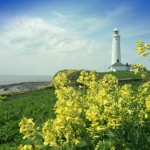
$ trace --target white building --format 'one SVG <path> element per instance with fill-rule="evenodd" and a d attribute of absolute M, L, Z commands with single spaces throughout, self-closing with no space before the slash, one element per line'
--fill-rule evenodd
<path fill-rule="evenodd" d="M 129 66 L 127 62 L 126 64 L 121 63 L 121 55 L 120 44 L 120 40 L 119 29 L 115 28 L 113 32 L 112 43 L 112 55 L 111 62 L 111 66 L 107 68 L 111 71 L 129 71 L 130 69 L 130 64 Z"/>

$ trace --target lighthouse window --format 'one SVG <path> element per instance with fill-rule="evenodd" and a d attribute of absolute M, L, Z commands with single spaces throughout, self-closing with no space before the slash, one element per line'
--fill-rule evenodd
<path fill-rule="evenodd" d="M 115 34 L 117 34 L 117 31 L 115 31 Z"/>

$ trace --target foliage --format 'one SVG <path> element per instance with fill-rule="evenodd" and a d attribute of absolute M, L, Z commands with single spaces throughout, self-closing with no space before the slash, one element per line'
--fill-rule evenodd
<path fill-rule="evenodd" d="M 15 95 L 7 95 L 6 99 L 0 101 L 0 149 L 3 150 L 16 150 L 18 145 L 21 143 L 24 144 L 27 142 L 24 140 L 22 140 L 22 136 L 19 132 L 19 125 L 18 125 L 22 117 L 30 118 L 30 117 L 34 119 L 36 124 L 36 125 L 40 126 L 43 122 L 47 120 L 47 118 L 54 118 L 55 116 L 53 109 L 56 99 L 53 89 L 44 89 L 42 90 L 37 90 L 28 92 L 23 94 Z"/>
<path fill-rule="evenodd" d="M 23 138 L 28 140 L 28 143 L 24 145 L 20 145 L 18 148 L 19 150 L 28 147 L 28 149 L 62 149 L 69 150 L 85 149 L 87 150 L 96 149 L 94 150 L 101 149 L 107 150 L 112 149 L 130 149 L 135 150 L 140 149 L 147 150 L 150 146 L 150 129 L 149 125 L 150 121 L 150 82 L 144 83 L 138 87 L 137 91 L 133 90 L 131 85 L 127 84 L 120 86 L 116 77 L 115 77 L 110 74 L 105 75 L 103 78 L 96 82 L 96 72 L 91 72 L 81 71 L 78 81 L 81 85 L 79 85 L 78 89 L 71 86 L 69 82 L 64 73 L 60 73 L 54 78 L 55 91 L 58 100 L 55 105 L 55 110 L 56 118 L 47 120 L 43 125 L 41 131 L 37 129 L 39 127 L 33 122 L 32 118 L 23 118 L 20 123 L 20 131 L 23 135 Z"/>
<path fill-rule="evenodd" d="M 2 101 L 6 100 L 6 96 L 1 96 L 0 94 L 0 101 Z"/>
<path fill-rule="evenodd" d="M 140 56 L 144 56 L 144 57 L 149 55 L 149 52 L 148 52 L 150 49 L 150 44 L 143 44 L 145 43 L 141 40 L 137 41 L 136 45 L 136 49 L 138 53 Z M 142 78 L 150 77 L 149 76 L 148 72 L 146 68 L 147 67 L 145 67 L 141 64 L 133 64 L 131 69 L 133 70 L 135 74 L 140 74 Z"/>
<path fill-rule="evenodd" d="M 136 49 L 140 56 L 144 56 L 144 57 L 150 54 L 149 53 L 148 51 L 150 50 L 150 44 L 143 44 L 145 43 L 141 40 L 137 41 L 136 45 Z"/>
<path fill-rule="evenodd" d="M 133 64 L 132 66 L 132 70 L 133 70 L 135 74 L 137 74 L 141 75 L 142 78 L 145 78 L 149 76 L 148 72 L 146 68 L 147 67 L 145 67 L 141 64 Z"/>

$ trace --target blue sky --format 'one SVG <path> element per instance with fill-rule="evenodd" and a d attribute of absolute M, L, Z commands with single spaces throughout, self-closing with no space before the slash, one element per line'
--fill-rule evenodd
<path fill-rule="evenodd" d="M 111 62 L 111 53 L 113 29 L 117 27 L 120 31 L 121 39 L 121 53 L 122 63 L 128 62 L 129 64 L 142 63 L 150 70 L 150 58 L 144 58 L 139 56 L 135 50 L 135 44 L 137 40 L 141 39 L 148 43 L 150 38 L 150 8 L 149 10 L 150 1 L 146 0 L 123 0 L 125 1 L 117 0 L 43 0 L 0 0 L 0 75 L 54 75 L 57 71 L 65 69 L 83 69 L 101 71 L 105 71 Z"/>

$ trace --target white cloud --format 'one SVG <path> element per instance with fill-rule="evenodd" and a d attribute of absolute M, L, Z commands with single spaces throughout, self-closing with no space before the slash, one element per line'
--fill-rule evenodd
<path fill-rule="evenodd" d="M 46 75 L 49 71 L 48 64 L 50 67 L 53 63 L 52 75 L 56 71 L 64 67 L 67 61 L 71 63 L 68 67 L 73 67 L 76 62 L 72 61 L 78 61 L 83 63 L 83 58 L 88 60 L 89 55 L 95 51 L 100 48 L 101 44 L 100 44 L 95 41 L 86 39 L 86 37 L 82 36 L 82 33 L 76 32 L 73 30 L 69 30 L 64 28 L 60 25 L 54 25 L 51 21 L 47 21 L 41 18 L 33 18 L 23 17 L 21 18 L 16 18 L 9 26 L 8 30 L 1 36 L 0 41 L 2 43 L 0 47 L 0 53 L 2 54 L 0 57 L 0 61 L 12 62 L 16 69 L 20 75 L 26 71 L 28 75 L 29 74 L 39 73 L 35 66 L 39 66 L 39 70 L 43 71 Z M 43 69 L 41 64 L 46 65 L 47 69 Z M 23 69 L 21 69 L 24 68 L 24 72 Z"/>

